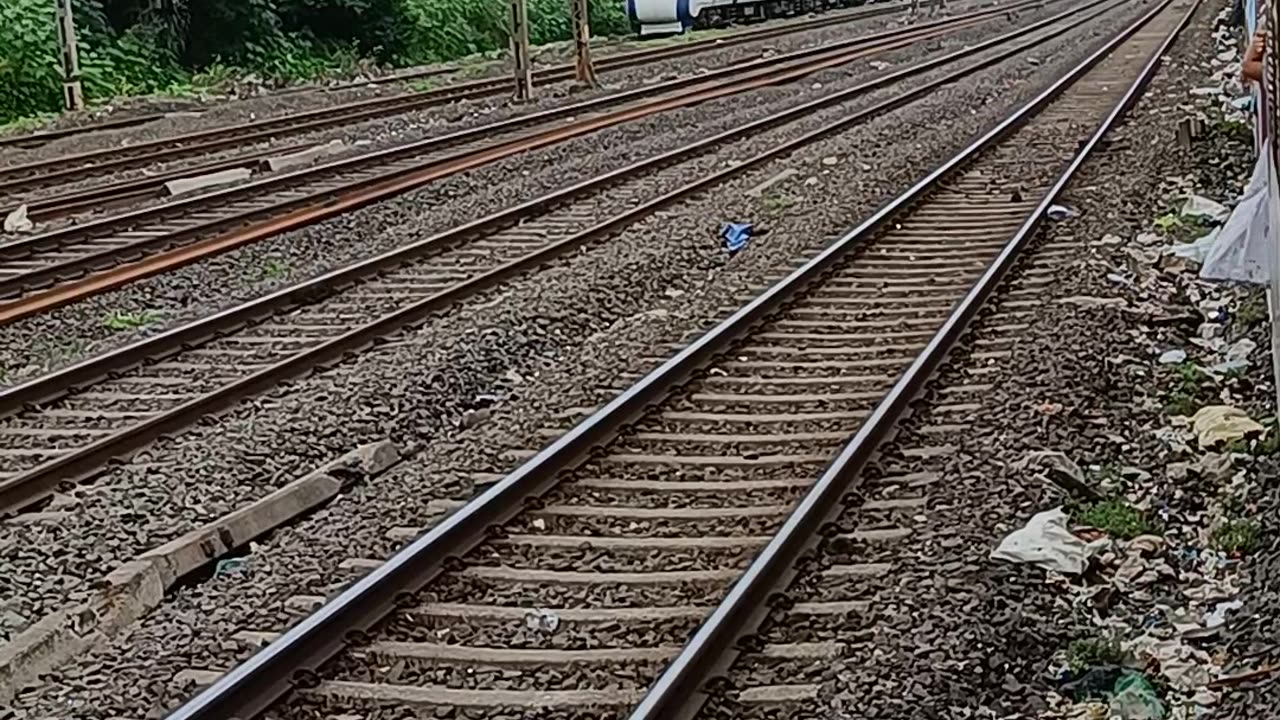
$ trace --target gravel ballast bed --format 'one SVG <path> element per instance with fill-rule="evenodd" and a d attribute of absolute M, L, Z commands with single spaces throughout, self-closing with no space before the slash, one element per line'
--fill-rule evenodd
<path fill-rule="evenodd" d="M 728 98 L 631 123 L 449 178 L 421 190 L 214 258 L 0 328 L 0 358 L 4 371 L 3 384 L 11 384 L 219 310 L 354 261 L 402 245 L 509 206 L 514 198 L 531 198 L 567 184 L 595 176 L 782 109 L 852 86 L 895 69 L 876 70 L 861 62 L 848 70 L 836 69 L 788 87 L 768 89 L 751 95 L 760 102 L 743 103 L 741 97 Z M 1005 32 L 1012 26 L 1003 19 L 930 46 L 934 56 L 954 51 L 977 39 Z M 838 117 L 840 109 L 831 109 L 770 133 L 772 139 L 818 126 L 820 119 Z M 140 330 L 112 330 L 106 321 L 116 313 L 130 313 L 154 320 Z M 766 139 L 735 143 L 728 158 L 745 157 L 772 146 Z M 854 101 L 844 107 L 866 107 L 901 90 L 887 88 Z M 919 61 L 919 50 L 909 50 L 876 60 L 907 62 Z M 1062 39 L 1038 47 L 1041 61 L 1064 46 Z M 932 78 L 952 71 L 961 65 L 948 65 L 929 74 Z M 1092 26 L 1120 21 L 1099 19 Z M 1030 66 L 1019 69 L 1024 75 L 1036 69 Z M 1046 16 L 1061 11 L 1050 7 Z"/>
<path fill-rule="evenodd" d="M 173 700 L 186 690 L 168 685 L 174 673 L 189 666 L 216 667 L 234 656 L 219 640 L 238 628 L 279 625 L 286 616 L 279 604 L 292 593 L 325 592 L 337 579 L 331 571 L 343 557 L 384 555 L 396 546 L 384 536 L 392 526 L 420 524 L 429 519 L 428 500 L 469 494 L 471 471 L 503 471 L 511 464 L 498 456 L 518 438 L 532 445 L 532 432 L 564 408 L 604 400 L 622 370 L 644 370 L 633 358 L 650 355 L 659 343 L 676 341 L 821 240 L 843 232 L 890 193 L 898 191 L 991 124 L 1088 51 L 1088 44 L 1063 38 L 1071 53 L 1041 54 L 1042 65 L 1001 67 L 901 111 L 728 184 L 715 196 L 682 205 L 629 230 L 626 242 L 613 242 L 430 322 L 420 331 L 293 388 L 246 404 L 224 418 L 153 447 L 139 463 L 111 473 L 86 489 L 71 521 L 44 529 L 65 551 L 56 562 L 17 557 L 4 574 L 23 588 L 25 614 L 35 615 L 72 597 L 120 560 L 225 512 L 369 437 L 424 443 L 425 453 L 367 488 L 359 488 L 298 526 L 278 533 L 255 552 L 247 571 L 184 590 L 128 637 L 51 679 L 51 685 L 17 704 L 62 716 L 107 707 L 130 715 Z M 728 263 L 718 250 L 714 234 L 722 219 L 750 218 L 774 231 Z M 778 188 L 795 201 L 783 209 L 748 198 L 742 193 L 788 166 L 803 170 Z M 459 435 L 452 431 L 463 412 L 489 402 L 479 395 L 504 395 L 488 422 Z M 1029 72 L 1035 81 L 1009 85 Z M 859 161 L 881 170 L 865 172 Z"/>
<path fill-rule="evenodd" d="M 322 90 L 281 93 L 205 106 L 179 103 L 162 103 L 160 107 L 173 112 L 200 112 L 198 116 L 177 115 L 142 125 L 54 140 L 34 148 L 7 148 L 0 151 L 0 167 L 55 158 L 64 155 L 138 143 L 195 131 L 210 129 L 357 101 L 366 98 L 391 96 L 404 93 L 407 86 L 396 84 L 366 85 L 338 90 Z M 712 68 L 759 57 L 766 51 L 779 54 L 831 41 L 848 39 L 851 33 L 868 34 L 892 28 L 903 21 L 903 15 L 895 14 L 853 21 L 702 52 L 690 58 L 667 59 L 636 67 L 600 73 L 600 80 L 612 88 L 628 87 L 660 77 L 688 73 L 690 66 Z M 510 104 L 508 95 L 500 94 L 426 111 L 437 116 L 462 108 L 484 114 Z M 447 84 L 452 76 L 462 81 L 504 76 L 506 70 L 502 64 L 433 78 L 432 85 Z M 541 96 L 533 104 L 522 106 L 521 111 L 543 107 L 547 103 L 562 103 L 568 96 L 568 83 L 537 87 Z M 956 5 L 950 12 L 957 13 L 981 7 L 979 2 Z M 644 49 L 649 44 L 640 42 L 638 49 Z"/>

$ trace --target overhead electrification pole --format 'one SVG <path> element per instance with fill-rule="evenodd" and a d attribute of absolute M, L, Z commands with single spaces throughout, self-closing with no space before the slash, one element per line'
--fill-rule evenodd
<path fill-rule="evenodd" d="M 511 16 L 510 34 L 515 83 L 515 100 L 523 102 L 531 99 L 533 93 L 531 59 L 530 55 L 527 0 L 510 0 Z"/>
<path fill-rule="evenodd" d="M 84 105 L 74 19 L 71 0 L 56 0 L 56 15 L 62 63 L 64 95 L 64 105 L 66 110 L 82 110 Z"/>
<path fill-rule="evenodd" d="M 588 0 L 572 0 L 572 14 L 575 28 L 576 62 L 576 81 L 582 84 L 594 87 L 598 84 L 591 55 L 588 4 Z"/>

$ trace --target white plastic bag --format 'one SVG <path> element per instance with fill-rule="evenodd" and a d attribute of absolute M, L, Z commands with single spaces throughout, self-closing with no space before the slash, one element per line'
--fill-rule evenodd
<path fill-rule="evenodd" d="M 1232 280 L 1262 284 L 1268 283 L 1270 262 L 1268 236 L 1269 221 L 1267 204 L 1269 195 L 1270 153 L 1268 143 L 1264 143 L 1250 180 L 1237 206 L 1219 232 L 1201 268 L 1200 277 L 1209 280 Z"/>
<path fill-rule="evenodd" d="M 1030 564 L 1067 574 L 1081 574 L 1087 565 L 1090 553 L 1088 545 L 1070 532 L 1067 526 L 1068 519 L 1061 507 L 1034 515 L 1024 527 L 1008 535 L 990 555 L 991 559 Z"/>

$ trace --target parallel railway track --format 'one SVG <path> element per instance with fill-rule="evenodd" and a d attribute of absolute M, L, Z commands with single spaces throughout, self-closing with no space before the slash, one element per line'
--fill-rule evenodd
<path fill-rule="evenodd" d="M 462 171 L 650 115 L 800 77 L 879 52 L 885 52 L 972 26 L 1016 8 L 1035 4 L 1029 0 L 1006 8 L 978 12 L 901 31 L 892 31 L 838 43 L 818 51 L 808 50 L 712 72 L 693 80 L 678 80 L 539 113 L 259 180 L 232 188 L 70 226 L 0 246 L 0 325 L 207 257 L 385 199 Z"/>
<path fill-rule="evenodd" d="M 265 119 L 167 137 L 117 148 L 109 148 L 8 166 L 0 166 L 0 192 L 11 198 L 31 191 L 114 172 L 213 153 L 258 142 L 274 141 L 323 129 L 421 110 L 462 100 L 496 96 L 508 92 L 511 80 L 505 76 L 452 83 L 438 88 L 352 102 Z M 907 5 L 897 4 L 814 18 L 774 27 L 760 28 L 706 39 L 601 57 L 596 62 L 598 71 L 605 73 L 677 57 L 684 57 L 795 33 L 902 11 Z M 244 165 L 251 156 L 165 173 L 129 184 L 135 194 L 145 187 L 158 188 L 168 179 Z M 538 84 L 571 81 L 574 77 L 574 65 L 567 64 L 535 70 L 534 79 Z M 35 197 L 27 198 L 39 213 L 53 213 L 58 208 Z M 83 204 L 88 191 L 79 191 L 62 202 Z M 16 204 L 14 199 L 0 201 L 0 208 Z M 18 144 L 16 139 L 0 139 L 0 148 L 5 143 Z"/>
<path fill-rule="evenodd" d="M 854 21 L 902 12 L 910 7 L 908 3 L 886 3 L 862 9 L 738 31 L 682 43 L 676 47 L 660 47 L 627 52 L 596 58 L 596 70 L 607 72 L 611 70 L 768 39 Z M 156 113 L 55 130 L 0 136 L 0 147 L 29 148 L 67 137 L 126 128 L 157 121 L 167 116 L 163 113 Z M 324 92 L 418 80 L 456 73 L 459 69 L 447 66 L 428 68 L 321 87 L 304 86 L 277 91 L 276 95 L 292 94 L 311 91 Z M 501 94 L 511 83 L 506 77 L 462 82 L 418 94 L 426 98 L 434 98 L 433 104 L 444 104 L 455 100 Z M 534 78 L 537 83 L 559 82 L 574 79 L 574 65 L 565 64 L 536 70 Z M 370 109 L 369 105 L 354 103 L 326 109 L 331 112 L 347 112 L 354 108 Z M 304 113 L 289 116 L 316 118 Z M 398 102 L 388 105 L 393 113 Z M 460 95 L 449 92 L 455 87 Z M 394 99 L 378 98 L 384 102 Z"/>
<path fill-rule="evenodd" d="M 362 577 L 284 634 L 274 627 L 247 634 L 271 643 L 170 715 L 173 720 L 240 717 L 313 718 L 349 713 L 433 712 L 462 717 L 619 717 L 629 711 L 633 720 L 696 718 L 707 699 L 707 680 L 725 670 L 768 610 L 765 600 L 791 577 L 799 552 L 815 541 L 824 521 L 850 502 L 876 512 L 876 503 L 848 494 L 874 451 L 998 286 L 1076 170 L 1154 74 L 1160 58 L 1196 9 L 1194 0 L 1165 0 L 1000 125 L 623 392 L 571 428 L 551 428 L 556 439 L 430 529 L 405 529 L 420 536 L 389 560 L 352 558 L 343 566 Z M 842 650 L 831 643 L 776 639 L 748 643 L 744 661 L 781 670 L 733 687 L 734 708 L 788 713 L 814 699 L 821 687 L 794 679 L 798 665 L 826 662 Z M 772 610 L 815 622 L 840 622 L 858 612 L 858 602 L 830 597 Z M 823 569 L 831 583 L 854 582 L 876 568 L 855 562 Z M 1000 338 L 988 346 L 978 337 L 968 344 L 997 361 L 1006 351 Z M 911 496 L 881 501 L 880 512 L 911 507 Z M 1016 332 L 1021 317 L 1007 306 L 1003 330 Z"/>
<path fill-rule="evenodd" d="M 748 169 L 846 129 L 1030 49 L 1057 34 L 1079 26 L 1120 4 L 1112 0 L 1081 7 L 957 52 L 783 112 L 523 204 L 415 244 L 348 267 L 0 392 L 0 433 L 12 447 L 0 456 L 0 513 L 19 509 L 50 494 L 59 484 L 97 473 L 110 459 L 128 455 L 158 437 L 295 376 L 334 361 L 404 327 L 420 323 L 432 313 L 613 232 L 672 203 L 708 189 Z M 680 163 L 808 115 L 818 108 L 900 80 L 915 81 L 902 93 L 746 160 L 687 182 L 680 178 Z M 985 50 L 991 54 L 925 83 L 918 82 L 919 74 Z M 604 191 L 625 200 L 622 213 L 601 219 L 596 204 Z"/>

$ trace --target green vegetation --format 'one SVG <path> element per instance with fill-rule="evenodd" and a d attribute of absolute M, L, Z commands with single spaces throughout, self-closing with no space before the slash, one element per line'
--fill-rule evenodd
<path fill-rule="evenodd" d="M 1203 380 L 1208 376 L 1193 362 L 1185 361 L 1173 367 L 1176 376 L 1170 386 L 1164 410 L 1169 415 L 1191 416 L 1201 407 L 1198 398 Z"/>
<path fill-rule="evenodd" d="M 1260 541 L 1260 528 L 1256 523 L 1250 520 L 1242 519 L 1226 521 L 1213 530 L 1210 537 L 1210 545 L 1213 549 L 1230 554 L 1234 553 L 1247 554 L 1257 549 Z"/>
<path fill-rule="evenodd" d="M 260 279 L 276 279 L 285 276 L 290 268 L 282 261 L 276 258 L 268 258 L 262 265 L 260 269 Z"/>
<path fill-rule="evenodd" d="M 766 211 L 773 212 L 779 212 L 788 208 L 795 204 L 795 198 L 785 194 L 766 193 L 761 199 L 762 205 Z"/>
<path fill-rule="evenodd" d="M 1108 635 L 1073 640 L 1068 647 L 1067 654 L 1068 665 L 1073 673 L 1077 675 L 1082 674 L 1092 667 L 1122 664 L 1125 658 L 1125 654 L 1118 638 Z"/>
<path fill-rule="evenodd" d="M 1082 505 L 1072 509 L 1071 513 L 1076 521 L 1105 531 L 1114 537 L 1128 539 L 1155 532 L 1157 528 L 1143 512 L 1122 500 L 1112 498 Z"/>
<path fill-rule="evenodd" d="M 1177 242 L 1185 243 L 1194 241 L 1212 230 L 1217 225 L 1213 221 L 1198 215 L 1185 216 L 1175 211 L 1159 216 L 1154 222 L 1155 228 Z"/>
<path fill-rule="evenodd" d="M 131 330 L 146 326 L 159 320 L 159 316 L 155 313 L 150 311 L 133 312 L 115 311 L 103 323 L 106 328 L 115 331 Z"/>
<path fill-rule="evenodd" d="M 124 95 L 192 95 L 251 73 L 266 82 L 281 84 L 351 70 L 363 59 L 398 67 L 453 60 L 471 55 L 499 50 L 506 46 L 506 0 L 74 0 L 85 94 L 90 103 Z M 61 90 L 54 2 L 50 0 L 1 0 L 0 5 L 0 124 L 60 109 Z M 570 38 L 570 0 L 530 0 L 531 41 L 538 44 Z M 622 34 L 628 30 L 622 3 L 617 0 L 590 0 L 594 35 Z"/>

